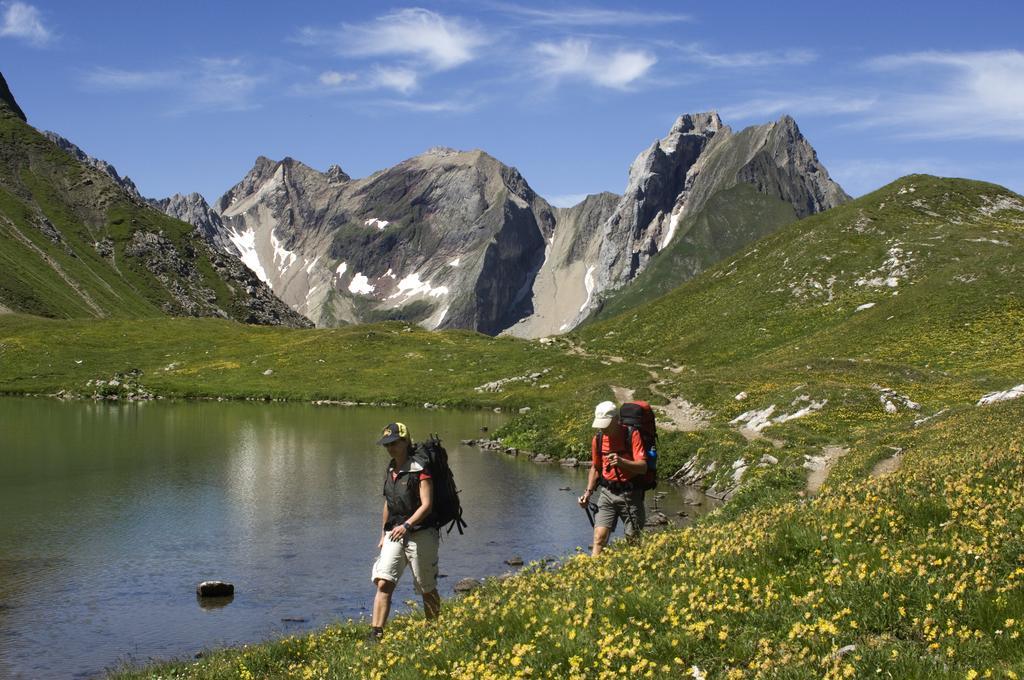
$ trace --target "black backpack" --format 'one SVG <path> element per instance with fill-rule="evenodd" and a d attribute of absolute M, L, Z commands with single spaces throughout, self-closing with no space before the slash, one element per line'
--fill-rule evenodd
<path fill-rule="evenodd" d="M 429 438 L 417 445 L 413 458 L 429 471 L 433 484 L 433 505 L 432 510 L 433 524 L 439 528 L 447 525 L 447 533 L 456 527 L 461 535 L 467 525 L 462 516 L 462 510 L 453 474 L 448 462 L 448 454 L 437 435 L 432 433 Z"/>

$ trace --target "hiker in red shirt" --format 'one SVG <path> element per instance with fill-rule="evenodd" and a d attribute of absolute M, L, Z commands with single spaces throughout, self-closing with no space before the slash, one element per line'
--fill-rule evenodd
<path fill-rule="evenodd" d="M 639 483 L 648 470 L 644 444 L 640 432 L 634 429 L 630 435 L 630 430 L 620 423 L 618 411 L 614 403 L 607 401 L 596 406 L 593 427 L 602 430 L 592 439 L 592 463 L 585 492 L 579 499 L 579 504 L 586 508 L 598 485 L 602 487 L 597 502 L 593 540 L 592 557 L 599 555 L 620 518 L 624 521 L 626 537 L 637 539 L 645 524 L 644 488 Z"/>

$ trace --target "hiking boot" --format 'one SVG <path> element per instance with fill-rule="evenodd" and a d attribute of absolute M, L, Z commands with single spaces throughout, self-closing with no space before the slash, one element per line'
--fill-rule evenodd
<path fill-rule="evenodd" d="M 366 641 L 372 643 L 379 643 L 383 636 L 384 632 L 382 627 L 371 627 L 371 628 L 366 637 Z"/>

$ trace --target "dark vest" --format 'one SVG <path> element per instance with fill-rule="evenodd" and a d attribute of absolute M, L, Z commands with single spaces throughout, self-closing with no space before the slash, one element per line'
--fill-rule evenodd
<path fill-rule="evenodd" d="M 389 516 L 384 530 L 389 530 L 394 527 L 401 524 L 414 514 L 421 504 L 419 489 L 420 482 L 419 477 L 420 470 L 412 471 L 408 469 L 412 463 L 412 451 L 410 451 L 410 457 L 404 469 L 399 471 L 397 477 L 393 479 L 394 460 L 390 462 L 385 472 L 384 487 L 384 495 L 386 500 Z M 429 515 L 412 528 L 419 529 L 429 525 L 431 519 Z"/>

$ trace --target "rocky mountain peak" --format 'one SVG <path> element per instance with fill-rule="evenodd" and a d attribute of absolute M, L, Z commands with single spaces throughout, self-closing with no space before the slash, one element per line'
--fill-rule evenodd
<path fill-rule="evenodd" d="M 205 238 L 224 250 L 228 242 L 223 237 L 223 226 L 220 216 L 212 210 L 205 198 L 199 193 L 193 192 L 187 195 L 178 194 L 162 199 L 146 199 L 150 205 L 164 213 L 182 221 L 194 225 L 199 233 Z"/>
<path fill-rule="evenodd" d="M 670 130 L 669 136 L 676 134 L 694 133 L 697 134 L 714 133 L 723 126 L 722 122 L 717 112 L 690 113 L 686 113 L 679 116 Z"/>
<path fill-rule="evenodd" d="M 27 121 L 25 114 L 17 103 L 1 72 L 0 74 L 0 109 L 4 109 L 8 110 L 18 117 L 23 121 Z"/>
<path fill-rule="evenodd" d="M 336 164 L 332 164 L 324 174 L 330 182 L 334 183 L 343 182 L 347 182 L 351 180 L 350 176 L 342 170 L 340 166 Z"/>

